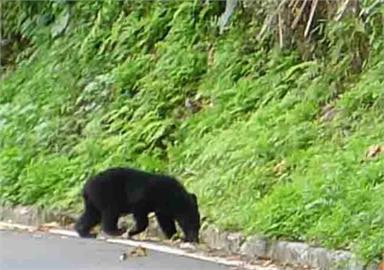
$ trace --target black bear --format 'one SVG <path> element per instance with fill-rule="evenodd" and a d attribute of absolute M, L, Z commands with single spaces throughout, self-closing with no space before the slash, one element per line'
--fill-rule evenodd
<path fill-rule="evenodd" d="M 110 235 L 121 235 L 124 231 L 117 227 L 118 218 L 123 215 L 132 213 L 136 224 L 128 233 L 129 237 L 143 232 L 148 227 L 148 213 L 154 212 L 161 229 L 167 238 L 171 238 L 176 232 L 175 220 L 179 225 L 185 236 L 184 241 L 189 242 L 199 242 L 200 217 L 196 195 L 188 192 L 177 180 L 169 176 L 150 173 L 134 169 L 117 167 L 108 169 L 91 178 L 85 183 L 82 194 L 85 206 L 85 210 L 75 225 L 75 229 L 81 237 L 96 237 L 89 232 L 93 227 L 101 222 L 101 227 L 104 232 Z"/>

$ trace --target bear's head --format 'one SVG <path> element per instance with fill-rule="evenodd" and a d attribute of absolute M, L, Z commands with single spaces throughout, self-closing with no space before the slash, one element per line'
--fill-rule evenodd
<path fill-rule="evenodd" d="M 184 239 L 185 242 L 194 242 L 198 243 L 199 241 L 200 219 L 200 214 L 198 208 L 198 204 L 196 195 L 192 193 L 188 193 L 188 195 L 186 201 L 186 205 L 187 203 L 184 213 L 178 217 L 177 216 L 177 221 L 184 233 L 185 238 Z"/>

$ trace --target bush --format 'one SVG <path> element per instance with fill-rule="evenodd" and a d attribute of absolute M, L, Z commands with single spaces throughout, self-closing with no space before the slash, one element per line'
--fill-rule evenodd
<path fill-rule="evenodd" d="M 39 7 L 33 2 L 13 5 L 12 10 L 16 15 L 27 11 L 31 26 L 25 31 L 24 22 L 7 19 L 12 31 L 19 31 L 30 40 L 29 53 L 17 59 L 15 70 L 9 71 L 2 83 L 0 102 L 0 200 L 20 204 L 30 204 L 59 209 L 77 209 L 80 204 L 80 189 L 86 178 L 95 172 L 110 166 L 126 165 L 152 171 L 167 172 L 178 176 L 192 190 L 198 194 L 203 215 L 223 228 L 251 233 L 263 233 L 273 237 L 304 241 L 334 248 L 351 249 L 366 259 L 379 258 L 383 250 L 384 200 L 383 156 L 378 153 L 366 161 L 365 154 L 369 146 L 382 144 L 383 132 L 384 83 L 382 76 L 384 72 L 383 33 L 375 22 L 384 15 L 381 8 L 376 9 L 375 16 L 359 29 L 353 21 L 327 22 L 321 45 L 321 55 L 304 62 L 297 50 L 283 51 L 254 39 L 255 32 L 261 25 L 241 16 L 234 17 L 228 31 L 219 37 L 213 24 L 218 7 L 188 3 L 169 2 L 165 3 L 104 1 L 71 4 L 49 3 Z M 370 52 L 360 74 L 349 69 L 356 56 L 354 41 L 358 45 L 369 36 Z M 69 23 L 60 35 L 52 35 L 52 28 L 57 28 L 67 11 L 70 17 Z M 50 15 L 54 18 L 52 22 L 40 25 L 38 18 Z"/>

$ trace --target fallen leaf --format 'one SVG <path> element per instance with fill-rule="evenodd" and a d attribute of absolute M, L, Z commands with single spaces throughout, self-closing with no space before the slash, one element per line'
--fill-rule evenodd
<path fill-rule="evenodd" d="M 366 153 L 366 159 L 372 158 L 384 152 L 384 146 L 380 145 L 373 145 L 369 147 Z"/>
<path fill-rule="evenodd" d="M 57 223 L 59 222 L 53 221 L 55 222 L 44 223 L 43 226 L 53 228 L 57 228 L 61 226 Z"/>
<path fill-rule="evenodd" d="M 147 252 L 146 248 L 145 248 L 141 246 L 138 246 L 134 248 L 129 252 L 129 256 L 134 257 L 141 257 L 149 255 L 147 253 Z"/>
<path fill-rule="evenodd" d="M 384 261 L 382 261 L 379 265 L 379 266 L 378 270 L 384 270 Z"/>
<path fill-rule="evenodd" d="M 193 244 L 189 243 L 182 243 L 178 246 L 182 249 L 185 249 L 196 250 L 196 248 Z"/>
<path fill-rule="evenodd" d="M 49 230 L 54 228 L 58 228 L 61 226 L 56 222 L 49 222 L 51 223 L 46 223 L 42 224 L 37 227 L 37 230 L 47 232 L 45 231 L 49 231 Z"/>
<path fill-rule="evenodd" d="M 142 234 L 137 234 L 139 235 L 135 235 L 135 239 L 139 241 L 145 241 L 146 239 L 146 235 Z"/>
<path fill-rule="evenodd" d="M 173 244 L 177 244 L 175 245 L 180 244 L 182 243 L 182 240 L 180 239 L 175 239 L 177 240 L 172 240 Z"/>
<path fill-rule="evenodd" d="M 77 221 L 73 218 L 65 215 L 63 215 L 59 217 L 59 222 L 61 226 L 68 227 L 74 226 L 74 223 Z"/>
<path fill-rule="evenodd" d="M 284 173 L 287 168 L 286 162 L 284 160 L 280 162 L 273 167 L 273 172 L 277 175 L 279 176 L 280 175 Z"/>
<path fill-rule="evenodd" d="M 232 256 L 227 256 L 226 259 L 229 260 L 237 260 L 237 261 L 241 260 L 241 256 L 239 255 L 234 255 Z"/>
<path fill-rule="evenodd" d="M 273 263 L 272 262 L 271 260 L 267 260 L 263 262 L 262 265 L 263 266 L 269 266 Z"/>

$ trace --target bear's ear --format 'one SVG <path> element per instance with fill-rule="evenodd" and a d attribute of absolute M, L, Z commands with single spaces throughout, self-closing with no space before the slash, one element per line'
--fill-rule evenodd
<path fill-rule="evenodd" d="M 196 205 L 197 205 L 197 197 L 194 193 L 190 193 L 190 195 Z"/>

